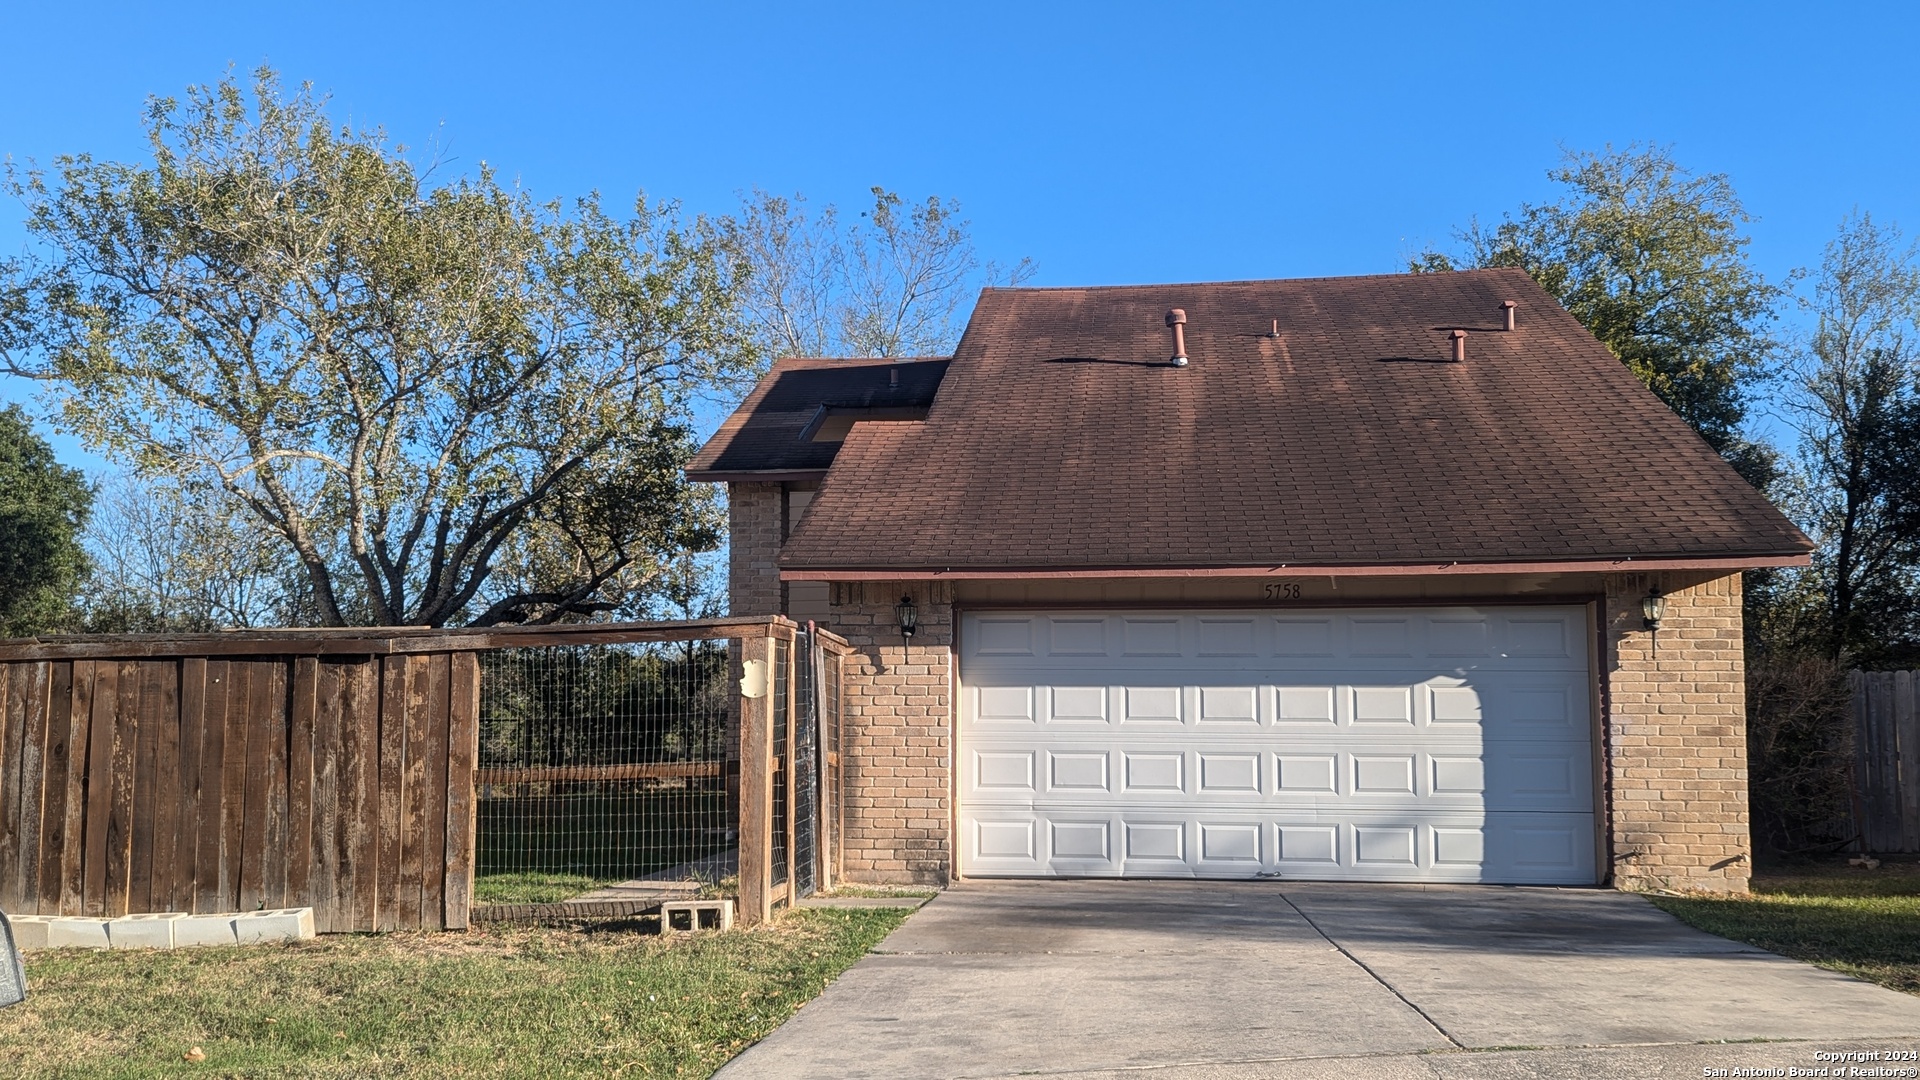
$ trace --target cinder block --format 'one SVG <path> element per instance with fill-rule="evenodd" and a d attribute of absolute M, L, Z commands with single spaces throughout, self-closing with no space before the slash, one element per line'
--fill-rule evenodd
<path fill-rule="evenodd" d="M 47 948 L 74 947 L 104 949 L 111 946 L 105 920 L 100 919 L 73 917 L 57 917 L 49 920 L 47 931 Z"/>
<path fill-rule="evenodd" d="M 662 933 L 690 933 L 706 930 L 730 930 L 734 917 L 734 902 L 729 899 L 681 901 L 664 903 L 660 912 Z"/>
<path fill-rule="evenodd" d="M 105 923 L 110 947 L 116 949 L 142 948 L 171 949 L 175 946 L 174 927 L 185 916 L 180 913 L 144 913 L 118 917 Z"/>
<path fill-rule="evenodd" d="M 176 947 L 191 947 L 215 945 L 234 945 L 237 941 L 233 915 L 220 914 L 216 915 L 194 915 L 183 918 L 175 924 L 174 935 Z"/>
<path fill-rule="evenodd" d="M 278 909 L 247 912 L 234 916 L 233 923 L 236 939 L 241 944 L 260 942 L 310 939 L 315 936 L 312 907 L 293 909 Z"/>
<path fill-rule="evenodd" d="M 33 915 L 17 915 L 8 917 L 16 947 L 22 951 L 48 948 L 48 926 L 52 917 Z"/>

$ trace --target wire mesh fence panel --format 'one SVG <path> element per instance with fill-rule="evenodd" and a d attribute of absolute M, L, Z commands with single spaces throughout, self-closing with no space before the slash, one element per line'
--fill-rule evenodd
<path fill-rule="evenodd" d="M 796 693 L 793 775 L 795 856 L 794 893 L 797 898 L 812 895 L 818 888 L 819 795 L 820 785 L 818 742 L 818 674 L 820 655 L 819 647 L 811 632 L 802 629 L 794 646 Z"/>
<path fill-rule="evenodd" d="M 773 759 L 771 861 L 770 884 L 776 886 L 789 881 L 790 834 L 787 826 L 790 821 L 792 769 L 791 740 L 791 712 L 789 705 L 791 642 L 776 639 L 771 643 L 772 707 L 771 743 Z"/>
<path fill-rule="evenodd" d="M 737 838 L 737 823 L 730 817 L 726 787 L 727 732 L 730 700 L 726 641 L 688 641 L 502 649 L 482 654 L 475 903 L 552 903 L 634 880 L 719 883 L 734 871 L 730 860 Z"/>

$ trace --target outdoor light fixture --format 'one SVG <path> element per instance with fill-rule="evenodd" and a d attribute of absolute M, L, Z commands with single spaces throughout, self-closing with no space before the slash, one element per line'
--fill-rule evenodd
<path fill-rule="evenodd" d="M 1656 583 L 1642 600 L 1644 629 L 1657 632 L 1665 614 L 1666 602 L 1664 595 Z"/>
<path fill-rule="evenodd" d="M 904 638 L 911 639 L 917 628 L 917 609 L 910 595 L 902 597 L 901 601 L 896 607 L 896 613 L 901 633 Z"/>

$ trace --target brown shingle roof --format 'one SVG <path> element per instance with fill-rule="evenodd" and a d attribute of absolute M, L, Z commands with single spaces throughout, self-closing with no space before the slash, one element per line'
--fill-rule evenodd
<path fill-rule="evenodd" d="M 853 429 L 780 561 L 783 570 L 1173 569 L 1799 556 L 1810 542 L 1520 270 L 1107 288 L 985 291 L 924 423 L 864 424 Z M 1190 366 L 1172 368 L 1165 311 L 1184 307 Z M 1466 363 L 1449 364 L 1449 329 L 1467 329 Z M 1517 299 L 1519 330 L 1502 333 L 1499 303 Z"/>
<path fill-rule="evenodd" d="M 840 444 L 813 441 L 804 436 L 823 410 L 923 409 L 930 405 L 950 362 L 945 358 L 785 358 L 778 360 L 687 466 L 687 475 L 694 480 L 722 480 L 750 473 L 823 473 L 833 461 Z"/>

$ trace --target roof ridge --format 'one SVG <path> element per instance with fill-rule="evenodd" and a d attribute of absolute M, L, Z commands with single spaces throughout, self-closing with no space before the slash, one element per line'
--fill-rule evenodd
<path fill-rule="evenodd" d="M 950 360 L 951 356 L 935 354 L 904 356 L 813 356 L 785 355 L 774 358 L 773 363 L 831 363 L 840 364 L 926 362 Z"/>
<path fill-rule="evenodd" d="M 1413 272 L 1405 271 L 1364 274 L 1279 278 L 1259 278 L 1158 282 L 1111 285 L 999 286 L 987 286 L 981 291 L 1000 293 L 1029 292 L 1072 292 L 1119 291 L 1225 285 L 1300 284 L 1339 281 L 1359 282 L 1373 280 L 1435 278 L 1451 274 L 1472 275 L 1490 275 L 1516 272 L 1525 273 L 1524 269 L 1516 267 L 1483 267 L 1439 272 Z"/>

